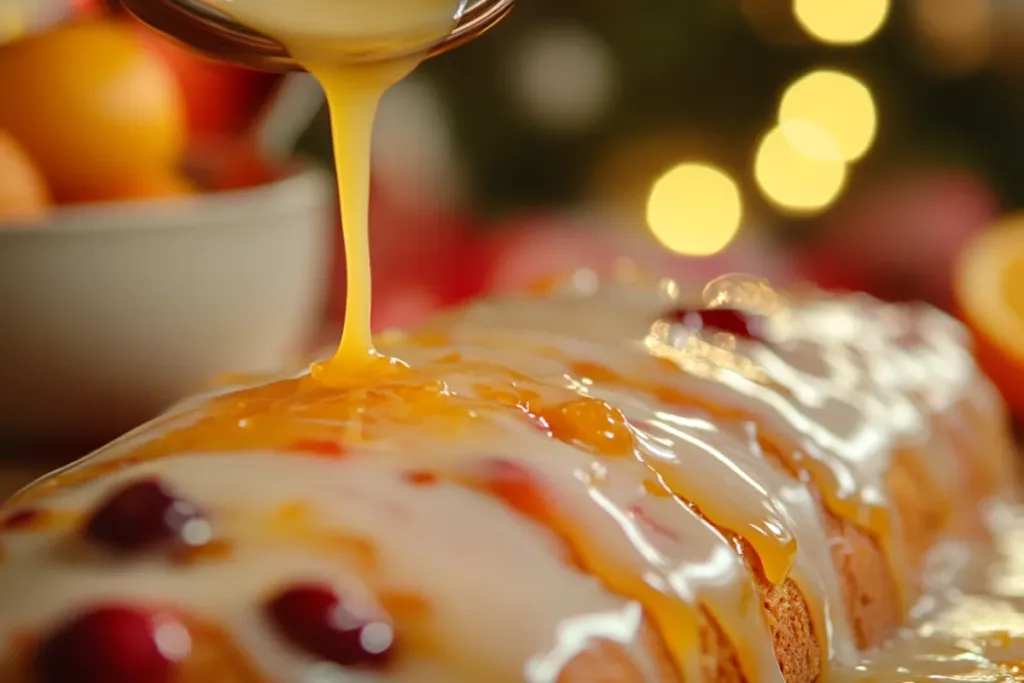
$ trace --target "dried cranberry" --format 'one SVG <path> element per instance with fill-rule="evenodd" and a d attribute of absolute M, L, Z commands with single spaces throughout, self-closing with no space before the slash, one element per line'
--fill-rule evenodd
<path fill-rule="evenodd" d="M 341 599 L 330 587 L 317 584 L 300 584 L 287 589 L 269 603 L 267 611 L 280 633 L 296 646 L 320 658 L 346 667 L 380 667 L 390 660 L 394 644 L 394 629 L 386 619 L 369 617 L 357 614 L 346 608 Z"/>
<path fill-rule="evenodd" d="M 93 609 L 63 625 L 41 644 L 36 654 L 35 665 L 37 680 L 42 683 L 170 683 L 177 678 L 178 663 L 189 654 L 192 645 L 186 629 L 178 622 L 126 606 L 107 606 Z"/>
<path fill-rule="evenodd" d="M 114 494 L 96 511 L 85 527 L 86 536 L 95 543 L 115 552 L 134 552 L 166 541 L 181 541 L 191 545 L 201 544 L 208 540 L 208 528 L 199 509 L 191 503 L 180 498 L 158 480 L 143 480 L 131 484 Z M 190 533 L 190 527 L 197 533 Z"/>
<path fill-rule="evenodd" d="M 761 340 L 765 321 L 763 317 L 737 309 L 719 308 L 711 309 L 676 309 L 665 315 L 664 319 L 671 323 L 680 324 L 687 328 L 695 331 L 710 330 L 728 333 L 745 339 L 756 340 Z"/>
<path fill-rule="evenodd" d="M 340 457 L 346 454 L 343 446 L 337 442 L 325 440 L 300 440 L 295 442 L 291 445 L 290 450 L 307 455 L 314 455 L 328 457 Z"/>
<path fill-rule="evenodd" d="M 548 529 L 560 543 L 565 561 L 569 564 L 581 570 L 587 565 L 578 552 L 573 538 L 564 523 L 556 504 L 551 498 L 545 483 L 539 474 L 520 463 L 502 458 L 493 458 L 481 462 L 478 469 L 468 482 L 470 486 L 494 497 L 519 514 Z"/>

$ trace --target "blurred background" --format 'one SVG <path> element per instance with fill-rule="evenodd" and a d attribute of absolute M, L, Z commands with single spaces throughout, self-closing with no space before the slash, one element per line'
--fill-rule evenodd
<path fill-rule="evenodd" d="M 520 288 L 543 276 L 580 265 L 609 272 L 627 260 L 683 280 L 698 282 L 729 271 L 752 272 L 782 284 L 810 280 L 828 288 L 864 290 L 890 300 L 923 300 L 963 315 L 955 268 L 965 249 L 1024 204 L 1024 4 L 1016 0 L 562 0 L 553 2 L 522 0 L 510 18 L 480 40 L 430 61 L 386 97 L 376 132 L 372 208 L 376 327 L 412 324 L 432 310 L 495 290 Z M 239 201 L 295 172 L 294 157 L 261 155 L 249 133 L 281 77 L 208 62 L 97 2 L 54 3 L 53 17 L 69 12 L 132 35 L 138 52 L 118 42 L 125 36 L 53 36 L 29 51 L 16 38 L 55 21 L 45 11 L 0 14 L 0 85 L 0 224 L 45 231 L 82 205 L 117 208 L 145 202 L 194 204 L 197 195 L 228 193 Z M 303 287 L 302 304 L 327 310 L 317 329 L 341 320 L 344 276 L 334 199 L 318 185 L 308 209 L 330 225 L 321 301 L 319 279 Z M 981 336 L 998 336 L 991 367 L 1024 366 L 1024 279 L 1024 274 L 999 289 L 1001 330 L 986 322 Z M 331 160 L 325 111 L 297 130 L 297 155 L 329 169 Z M 103 78 L 123 89 L 119 107 L 94 101 Z M 299 351 L 289 338 L 250 364 L 269 364 Z M 189 377 L 250 367 L 220 367 L 239 355 L 231 348 Z M 308 253 L 278 279 L 320 271 Z M 151 412 L 183 388 L 156 383 L 164 393 L 141 412 Z M 207 160 L 206 174 L 181 172 L 184 158 Z M 1024 407 L 1017 381 L 1001 381 L 1012 402 Z M 124 68 L 150 74 L 143 85 L 118 76 Z M 1017 252 L 1024 271 L 1024 238 L 995 251 Z M 254 278 L 275 267 L 251 255 Z M 70 59 L 92 90 L 65 74 Z M 259 313 L 267 326 L 281 327 L 274 309 Z M 250 249 L 243 234 L 220 243 Z M 238 344 L 262 331 L 246 326 Z M 0 297 L 18 283 L 0 281 Z M 1017 268 L 993 262 L 992 270 Z"/>

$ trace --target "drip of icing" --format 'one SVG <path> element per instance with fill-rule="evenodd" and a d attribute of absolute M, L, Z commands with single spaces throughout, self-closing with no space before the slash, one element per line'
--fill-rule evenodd
<path fill-rule="evenodd" d="M 372 288 L 368 219 L 369 213 L 371 143 L 376 110 L 385 91 L 407 75 L 417 66 L 420 59 L 368 64 L 355 67 L 341 67 L 317 62 L 294 49 L 293 55 L 316 76 L 325 89 L 331 114 L 334 150 L 341 197 L 342 219 L 347 268 L 347 292 L 343 334 L 339 347 L 332 360 L 312 366 L 312 376 L 329 384 L 342 385 L 351 370 L 363 370 L 367 364 L 389 365 L 393 362 L 376 353 L 371 335 L 371 310 Z"/>
<path fill-rule="evenodd" d="M 305 0 L 299 4 L 277 0 L 213 0 L 220 8 L 245 25 L 277 38 L 290 52 L 294 60 L 317 78 L 325 92 L 330 110 L 334 151 L 340 195 L 347 270 L 347 293 L 343 336 L 332 359 L 313 365 L 310 375 L 326 384 L 338 387 L 351 383 L 353 374 L 381 373 L 402 363 L 382 357 L 375 349 L 371 335 L 372 280 L 370 259 L 369 214 L 372 133 L 378 106 L 386 91 L 413 71 L 424 58 L 426 49 L 444 39 L 456 25 L 466 0 L 392 0 L 370 3 L 354 0 Z"/>
<path fill-rule="evenodd" d="M 608 356 L 607 347 L 591 347 L 580 341 L 505 333 L 461 336 L 452 341 L 460 351 L 461 360 L 466 364 L 500 349 L 506 362 L 531 368 L 530 375 L 558 382 L 561 376 L 575 389 L 621 408 L 638 437 L 638 457 L 653 470 L 654 478 L 674 493 L 693 503 L 715 523 L 746 538 L 757 552 L 768 578 L 776 584 L 785 579 L 796 562 L 795 579 L 825 628 L 818 630 L 824 658 L 852 662 L 856 650 L 846 622 L 841 589 L 832 568 L 828 542 L 819 521 L 816 505 L 799 482 L 789 481 L 764 460 L 756 439 L 721 431 L 707 414 L 657 402 L 655 392 L 610 387 L 599 382 L 613 376 L 609 370 L 590 362 L 571 362 L 571 358 Z M 547 367 L 537 364 L 537 356 L 543 356 Z"/>
<path fill-rule="evenodd" d="M 631 366 L 627 371 L 612 373 L 617 383 L 661 392 L 675 410 L 700 405 L 720 418 L 757 420 L 763 437 L 784 452 L 800 452 L 802 466 L 813 473 L 831 511 L 872 531 L 884 546 L 906 606 L 914 599 L 913 568 L 904 557 L 900 515 L 887 503 L 887 474 L 896 458 L 913 461 L 941 500 L 964 499 L 960 490 L 965 462 L 977 457 L 942 440 L 934 446 L 933 414 L 941 425 L 960 409 L 938 399 L 941 394 L 955 395 L 945 384 L 961 387 L 961 402 L 992 405 L 990 384 L 973 378 L 978 374 L 960 339 L 962 332 L 945 316 L 893 308 L 861 296 L 833 299 L 810 296 L 783 307 L 779 295 L 766 295 L 761 285 L 756 287 L 757 299 L 770 313 L 770 347 L 727 339 L 694 337 L 662 324 L 649 325 L 666 304 L 653 297 L 619 292 L 610 296 L 628 302 L 617 311 L 620 327 L 646 337 L 646 351 L 684 369 L 666 384 L 664 369 L 654 372 Z M 555 298 L 559 312 L 540 322 L 526 303 L 506 302 L 498 310 L 481 303 L 462 315 L 462 325 L 474 329 L 543 329 L 606 342 L 615 332 L 598 325 L 608 301 L 568 293 Z M 995 443 L 981 456 L 988 481 L 1005 476 L 1005 446 Z M 902 367 L 897 378 L 867 361 L 892 356 Z M 986 420 L 985 433 L 1002 435 L 997 418 Z M 906 331 L 925 341 L 923 349 L 912 345 Z M 887 316 L 890 321 L 875 329 L 871 321 Z M 942 387 L 935 387 L 937 377 L 943 377 Z"/>

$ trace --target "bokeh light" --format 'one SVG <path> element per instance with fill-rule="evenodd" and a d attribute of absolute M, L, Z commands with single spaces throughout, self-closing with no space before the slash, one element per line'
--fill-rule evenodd
<path fill-rule="evenodd" d="M 918 38 L 923 44 L 927 65 L 947 74 L 962 74 L 982 68 L 992 56 L 995 36 L 995 10 L 992 0 L 914 0 L 910 4 L 910 14 L 918 32 Z"/>
<path fill-rule="evenodd" d="M 850 45 L 864 42 L 871 38 L 881 29 L 889 15 L 890 9 L 890 0 L 794 0 L 793 7 L 796 19 L 811 36 L 825 43 Z"/>
<path fill-rule="evenodd" d="M 779 110 L 779 123 L 790 121 L 805 121 L 813 123 L 828 132 L 837 145 L 844 160 L 851 161 L 861 158 L 870 148 L 877 133 L 877 111 L 874 99 L 868 87 L 853 76 L 841 72 L 829 70 L 818 70 L 805 75 L 790 85 L 784 93 Z"/>
<path fill-rule="evenodd" d="M 509 81 L 524 111 L 538 125 L 544 128 L 561 131 L 576 131 L 584 129 L 606 114 L 614 99 L 616 84 L 614 59 L 607 44 L 595 33 L 583 27 L 568 25 L 555 25 L 536 29 L 524 39 L 512 56 Z"/>
<path fill-rule="evenodd" d="M 840 195 L 845 186 L 847 178 L 847 166 L 840 147 L 826 130 L 811 122 L 799 120 L 786 120 L 768 132 L 758 146 L 755 161 L 755 177 L 759 187 L 769 201 L 783 212 L 800 215 L 817 213 L 832 204 Z"/>
<path fill-rule="evenodd" d="M 672 168 L 654 183 L 648 198 L 646 215 L 649 228 L 654 235 L 665 247 L 679 254 L 691 256 L 710 256 L 726 248 L 739 231 L 743 212 L 742 200 L 737 183 L 725 172 L 710 165 L 698 163 L 685 163 Z"/>

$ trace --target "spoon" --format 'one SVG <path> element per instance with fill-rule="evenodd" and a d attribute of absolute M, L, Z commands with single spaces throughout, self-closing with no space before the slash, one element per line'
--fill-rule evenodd
<path fill-rule="evenodd" d="M 238 63 L 257 69 L 273 71 L 290 71 L 300 69 L 288 52 L 278 41 L 241 25 L 228 16 L 200 0 L 120 0 L 124 7 L 150 26 L 214 58 Z M 516 0 L 467 0 L 454 30 L 439 44 L 418 46 L 408 51 L 437 54 L 462 44 L 482 34 L 507 15 Z M 406 55 L 395 54 L 388 57 L 398 58 Z"/>

